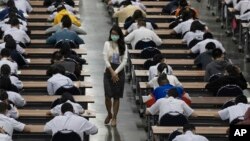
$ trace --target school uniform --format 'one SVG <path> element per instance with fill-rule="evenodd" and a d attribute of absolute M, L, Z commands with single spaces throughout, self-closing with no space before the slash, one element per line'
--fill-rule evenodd
<path fill-rule="evenodd" d="M 167 78 L 169 82 L 169 84 L 174 85 L 172 86 L 182 87 L 182 84 L 181 83 L 176 76 L 172 75 L 167 75 Z M 156 80 L 158 80 L 158 76 L 155 76 L 154 78 L 150 80 L 147 84 L 154 88 L 155 90 L 158 86 L 159 87 L 158 81 Z"/>
<path fill-rule="evenodd" d="M 170 84 L 167 84 L 160 86 L 155 89 L 152 93 L 156 101 L 162 98 L 165 98 L 168 94 L 168 90 L 171 90 L 169 89 L 174 88 L 174 86 Z"/>
<path fill-rule="evenodd" d="M 30 13 L 33 9 L 30 4 L 27 0 L 14 0 L 15 4 L 15 5 L 17 8 L 17 9 L 21 10 L 25 13 Z"/>
<path fill-rule="evenodd" d="M 67 100 L 66 103 L 70 103 L 73 107 L 74 111 L 75 114 L 79 115 L 83 113 L 84 113 L 84 109 L 83 108 L 80 104 L 72 102 L 69 100 Z M 61 115 L 62 115 L 61 110 L 61 106 L 64 104 L 61 104 L 57 105 L 49 111 L 53 114 L 52 115 L 56 116 Z"/>
<path fill-rule="evenodd" d="M 250 1 L 248 0 L 242 0 L 233 8 L 236 9 L 238 11 L 240 11 L 240 15 L 243 15 L 246 11 L 250 9 Z"/>
<path fill-rule="evenodd" d="M 90 134 L 95 134 L 98 132 L 98 128 L 93 124 L 83 117 L 76 115 L 71 112 L 65 112 L 64 115 L 57 116 L 53 118 L 53 119 L 46 123 L 46 124 L 44 127 L 44 131 L 47 133 L 52 134 L 52 136 L 59 131 L 64 129 L 71 130 L 75 132 L 81 137 L 82 141 L 84 141 L 83 133 Z"/>
<path fill-rule="evenodd" d="M 16 49 L 20 54 L 24 54 L 25 53 L 25 49 L 23 48 L 18 44 L 16 44 Z M 6 42 L 4 42 L 0 44 L 0 53 L 2 49 L 5 48 Z"/>
<path fill-rule="evenodd" d="M 191 25 L 194 20 L 193 19 L 189 19 L 189 20 L 183 22 L 177 25 L 173 30 L 178 34 L 182 34 L 183 36 L 186 32 L 190 31 L 190 29 Z"/>
<path fill-rule="evenodd" d="M 148 81 L 152 80 L 154 77 L 158 75 L 158 72 L 157 67 L 158 67 L 160 63 L 159 63 L 155 65 L 150 67 L 149 70 L 149 74 Z M 173 73 L 173 70 L 171 66 L 167 65 L 168 66 L 168 70 L 167 74 L 170 75 L 174 74 Z"/>
<path fill-rule="evenodd" d="M 18 93 L 11 91 L 7 91 L 9 101 L 13 102 L 17 107 L 23 107 L 26 103 L 25 99 Z"/>
<path fill-rule="evenodd" d="M 4 32 L 11 29 L 11 25 L 9 24 L 4 24 L 1 26 L 1 30 Z M 26 26 L 22 24 L 19 24 L 19 29 L 25 31 L 27 31 L 28 30 Z"/>
<path fill-rule="evenodd" d="M 53 26 L 47 29 L 46 29 L 45 33 L 47 34 L 62 30 L 63 29 L 62 24 L 63 23 L 59 23 L 59 24 Z M 77 25 L 72 24 L 70 28 L 69 29 L 70 31 L 74 31 L 79 34 L 86 35 L 87 34 L 82 28 L 75 26 Z"/>
<path fill-rule="evenodd" d="M 237 105 L 231 106 L 222 110 L 218 111 L 218 113 L 220 117 L 223 120 L 227 120 L 228 118 L 230 123 L 231 122 L 235 119 L 239 117 L 244 116 L 247 110 L 250 106 L 249 104 L 239 103 Z"/>
<path fill-rule="evenodd" d="M 6 116 L 11 118 L 16 119 L 19 117 L 19 114 L 17 109 L 14 104 L 10 103 L 8 105 L 7 113 L 6 111 Z M 4 102 L 2 101 L 0 100 L 0 102 Z"/>
<path fill-rule="evenodd" d="M 159 112 L 159 121 L 163 115 L 170 112 L 178 112 L 188 117 L 192 114 L 194 110 L 192 109 L 182 100 L 171 97 L 167 97 L 169 98 L 162 98 L 156 101 L 148 110 L 152 115 L 158 114 Z"/>
<path fill-rule="evenodd" d="M 21 80 L 18 80 L 20 79 L 15 76 L 11 75 L 10 77 L 11 83 L 19 89 L 19 90 L 23 88 L 23 84 Z"/>
<path fill-rule="evenodd" d="M 57 90 L 61 87 L 63 86 L 70 87 L 74 86 L 74 85 L 73 81 L 69 78 L 59 73 L 56 73 L 58 74 L 54 74 L 51 78 L 49 78 L 47 82 L 48 82 L 47 86 L 47 90 L 49 95 L 54 95 Z"/>
<path fill-rule="evenodd" d="M 183 41 L 188 43 L 186 44 L 189 45 L 191 41 L 195 39 L 202 40 L 203 38 L 204 32 L 202 31 L 197 30 L 194 32 L 190 31 L 185 34 L 183 38 Z"/>
<path fill-rule="evenodd" d="M 130 33 L 135 30 L 139 28 L 138 27 L 137 23 L 132 23 L 134 24 L 131 24 L 127 30 L 128 33 Z M 153 32 L 154 29 L 150 22 L 146 22 L 146 28 L 152 30 Z"/>
<path fill-rule="evenodd" d="M 21 43 L 19 42 L 26 44 L 26 43 L 30 43 L 30 38 L 26 33 L 26 32 L 22 30 L 15 27 L 10 28 L 12 29 L 7 30 L 4 32 L 4 36 L 10 34 L 14 39 L 17 43 Z"/>
<path fill-rule="evenodd" d="M 125 37 L 124 41 L 129 44 L 129 43 L 131 44 L 133 49 L 135 49 L 136 43 L 141 40 L 146 41 L 152 41 L 158 46 L 160 46 L 162 43 L 161 37 L 160 39 L 159 37 L 155 32 L 151 30 L 146 28 L 147 27 L 140 27 L 140 28 L 135 30 L 129 34 Z"/>
<path fill-rule="evenodd" d="M 0 61 L 0 67 L 1 69 L 2 65 L 6 64 L 9 65 L 10 69 L 11 67 L 11 73 L 13 74 L 17 74 L 18 68 L 18 67 L 17 63 L 11 60 L 10 62 L 10 60 L 6 58 L 2 58 Z"/>
<path fill-rule="evenodd" d="M 194 134 L 192 131 L 186 131 L 184 134 L 176 136 L 173 140 L 174 141 L 208 141 L 208 139 L 206 137 L 199 135 Z"/>
<path fill-rule="evenodd" d="M 6 134 L 0 133 L 0 140 L 3 141 L 12 141 L 11 137 L 10 136 Z"/>
<path fill-rule="evenodd" d="M 191 48 L 191 52 L 195 54 L 198 53 L 200 54 L 206 51 L 206 48 L 205 48 L 208 43 L 212 42 L 217 46 L 215 47 L 221 49 L 224 54 L 225 50 L 221 43 L 217 40 L 213 39 L 206 39 L 202 41 L 196 44 L 196 45 Z"/>
<path fill-rule="evenodd" d="M 0 125 L 5 131 L 6 132 L 8 133 L 10 137 L 12 137 L 13 131 L 14 130 L 19 131 L 19 132 L 23 131 L 23 130 L 25 126 L 26 125 L 22 123 L 15 120 L 15 119 L 7 117 L 6 115 L 0 114 Z"/>

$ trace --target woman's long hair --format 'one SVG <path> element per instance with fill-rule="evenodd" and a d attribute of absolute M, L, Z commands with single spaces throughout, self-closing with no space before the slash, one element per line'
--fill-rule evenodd
<path fill-rule="evenodd" d="M 109 36 L 109 41 L 112 41 L 111 36 L 113 30 L 118 33 L 119 37 L 119 40 L 117 42 L 120 56 L 124 55 L 125 50 L 125 46 L 124 37 L 123 33 L 120 27 L 116 25 L 115 25 L 111 28 Z"/>

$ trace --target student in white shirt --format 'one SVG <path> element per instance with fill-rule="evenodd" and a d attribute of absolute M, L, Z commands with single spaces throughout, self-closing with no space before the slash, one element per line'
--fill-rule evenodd
<path fill-rule="evenodd" d="M 0 90 L 0 102 L 2 102 L 6 104 L 7 106 L 8 104 L 7 113 L 6 111 L 6 116 L 10 117 L 11 118 L 17 119 L 19 116 L 19 115 L 18 111 L 14 104 L 10 101 L 9 101 L 7 92 L 5 90 L 1 89 Z"/>
<path fill-rule="evenodd" d="M 137 19 L 136 21 L 135 19 L 135 22 L 129 26 L 129 28 L 127 30 L 128 33 L 130 33 L 139 28 L 138 24 L 138 20 L 142 20 L 141 19 Z M 148 29 L 153 31 L 154 29 L 151 23 L 150 22 L 146 22 L 146 26 L 144 26 Z"/>
<path fill-rule="evenodd" d="M 5 76 L 10 78 L 12 84 L 18 88 L 20 91 L 23 87 L 23 84 L 21 80 L 17 79 L 19 78 L 14 75 L 11 75 L 11 70 L 9 65 L 7 64 L 5 64 L 1 66 L 0 71 L 2 76 Z"/>
<path fill-rule="evenodd" d="M 243 95 L 241 95 L 235 98 L 235 105 L 233 106 L 228 107 L 222 110 L 218 111 L 218 114 L 216 116 L 220 117 L 222 120 L 226 120 L 229 119 L 229 123 L 231 123 L 238 118 L 240 119 L 241 118 L 244 116 L 247 110 L 250 106 L 248 103 L 247 97 Z"/>
<path fill-rule="evenodd" d="M 5 36 L 9 34 L 14 38 L 17 43 L 21 43 L 20 42 L 24 44 L 26 44 L 30 43 L 30 38 L 25 31 L 21 30 L 19 27 L 19 20 L 17 18 L 13 18 L 10 20 L 11 28 L 11 29 L 5 31 L 3 36 Z"/>
<path fill-rule="evenodd" d="M 158 75 L 158 72 L 157 67 L 158 67 L 160 63 L 164 63 L 167 64 L 166 58 L 161 54 L 158 54 L 153 57 L 153 61 L 154 61 L 156 65 L 150 67 L 149 70 L 149 76 L 148 81 L 152 80 L 154 77 Z M 173 70 L 171 66 L 167 65 L 168 66 L 167 73 L 168 75 L 172 75 L 173 74 Z"/>
<path fill-rule="evenodd" d="M 157 68 L 158 72 L 158 74 L 162 74 L 165 73 L 169 82 L 169 84 L 174 85 L 172 86 L 182 87 L 182 85 L 179 80 L 178 80 L 176 76 L 172 75 L 169 75 L 168 72 L 168 65 L 164 63 L 160 63 Z M 157 75 L 147 83 L 147 87 L 153 87 L 154 89 L 158 87 L 159 87 L 159 85 L 157 81 L 158 77 L 158 75 Z"/>
<path fill-rule="evenodd" d="M 52 134 L 52 136 L 59 131 L 64 129 L 71 130 L 78 134 L 81 137 L 82 141 L 84 140 L 83 133 L 85 133 L 88 135 L 93 135 L 97 133 L 98 132 L 98 128 L 93 124 L 83 117 L 74 114 L 73 106 L 69 103 L 64 103 L 61 108 L 62 115 L 54 117 L 53 119 L 46 123 L 46 124 L 44 127 L 44 132 L 51 134 Z"/>
<path fill-rule="evenodd" d="M 235 11 L 239 11 L 241 16 L 242 15 L 246 12 L 246 11 L 250 9 L 250 1 L 248 0 L 242 0 L 237 4 L 236 5 L 234 8 Z"/>
<path fill-rule="evenodd" d="M 18 93 L 11 91 L 6 91 L 8 95 L 8 99 L 12 102 L 18 107 L 23 107 L 26 103 L 25 99 Z"/>
<path fill-rule="evenodd" d="M 84 109 L 83 108 L 80 104 L 76 103 L 74 98 L 71 93 L 65 92 L 64 92 L 61 97 L 59 101 L 61 102 L 57 103 L 58 104 L 54 106 L 56 107 L 54 107 L 49 111 L 47 113 L 48 115 L 59 116 L 57 115 L 62 115 L 61 110 L 62 105 L 65 103 L 70 103 L 73 107 L 74 113 L 78 115 L 80 115 L 84 113 Z"/>
<path fill-rule="evenodd" d="M 54 95 L 59 88 L 62 87 L 73 87 L 74 85 L 73 81 L 69 78 L 65 76 L 64 77 L 65 72 L 65 68 L 61 65 L 59 64 L 54 66 L 53 67 L 51 73 L 52 73 L 52 77 L 49 78 L 47 82 L 47 90 L 49 95 Z"/>
<path fill-rule="evenodd" d="M 31 12 L 33 9 L 30 4 L 27 0 L 14 0 L 15 4 L 17 8 L 17 9 L 22 10 L 25 14 L 26 12 L 26 14 Z"/>
<path fill-rule="evenodd" d="M 152 41 L 157 45 L 155 46 L 160 46 L 162 44 L 162 40 L 159 37 L 155 32 L 151 30 L 146 28 L 146 24 L 145 20 L 138 20 L 138 22 L 137 23 L 139 28 L 135 30 L 129 34 L 125 37 L 125 41 L 127 44 L 131 44 L 133 49 L 135 49 L 136 45 L 139 41 Z"/>
<path fill-rule="evenodd" d="M 156 101 L 150 108 L 147 108 L 146 113 L 147 114 L 155 115 L 159 113 L 159 122 L 161 118 L 161 117 L 166 114 L 170 112 L 178 112 L 186 116 L 187 117 L 191 116 L 196 117 L 197 115 L 194 111 L 194 110 L 189 107 L 183 100 L 177 99 L 178 97 L 178 93 L 169 93 L 167 98 L 161 98 Z"/>
<path fill-rule="evenodd" d="M 123 97 L 125 81 L 125 75 L 124 70 L 126 63 L 127 65 L 128 52 L 127 48 L 124 42 L 124 36 L 120 27 L 116 25 L 115 25 L 111 28 L 109 36 L 109 41 L 106 41 L 104 45 L 103 54 L 103 58 L 105 63 L 104 82 L 105 104 L 107 111 L 107 116 L 104 122 L 104 124 L 108 124 L 111 120 L 111 126 L 116 126 L 117 122 L 117 115 L 119 110 L 120 98 L 122 98 Z M 113 115 L 111 109 L 111 107 L 113 110 Z M 112 101 L 113 98 L 113 103 Z"/>
<path fill-rule="evenodd" d="M 13 74 L 17 74 L 18 68 L 18 66 L 16 62 L 15 62 L 11 59 L 9 50 L 4 48 L 4 49 L 1 50 L 1 58 L 0 63 L 0 67 L 1 69 L 2 65 L 7 64 L 9 65 L 11 69 L 11 73 Z"/>
<path fill-rule="evenodd" d="M 0 44 L 0 51 L 4 48 L 6 47 L 6 42 L 11 41 L 12 41 L 13 37 L 12 36 L 8 34 L 9 35 L 4 36 L 4 42 Z M 16 44 L 16 50 L 21 54 L 26 54 L 25 49 L 23 48 L 18 44 Z"/>
<path fill-rule="evenodd" d="M 174 141 L 207 141 L 209 140 L 205 137 L 200 135 L 195 134 L 195 126 L 192 124 L 185 124 L 183 127 L 183 134 L 181 135 L 176 136 L 173 140 Z"/>
<path fill-rule="evenodd" d="M 7 117 L 6 115 L 7 111 L 7 105 L 5 103 L 1 102 L 0 103 L 0 127 L 11 137 L 12 137 L 13 131 L 14 130 L 22 132 L 30 132 L 30 130 L 31 130 L 29 126 L 15 120 L 15 119 Z"/>
<path fill-rule="evenodd" d="M 212 42 L 217 46 L 215 47 L 221 49 L 224 54 L 225 50 L 221 43 L 217 40 L 215 39 L 213 39 L 213 35 L 211 33 L 207 32 L 203 35 L 203 41 L 201 41 L 194 46 L 190 49 L 190 52 L 195 54 L 198 53 L 200 54 L 206 51 L 206 50 L 205 46 L 206 48 L 207 43 Z"/>

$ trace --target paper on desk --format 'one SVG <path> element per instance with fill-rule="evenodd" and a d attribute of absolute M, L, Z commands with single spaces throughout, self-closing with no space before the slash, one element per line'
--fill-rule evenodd
<path fill-rule="evenodd" d="M 142 96 L 143 102 L 144 103 L 151 99 L 151 96 Z"/>
<path fill-rule="evenodd" d="M 31 61 L 30 59 L 26 59 L 26 60 L 29 64 Z"/>

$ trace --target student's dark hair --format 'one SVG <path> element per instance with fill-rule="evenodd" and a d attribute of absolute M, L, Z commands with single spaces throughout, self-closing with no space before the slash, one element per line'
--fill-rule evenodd
<path fill-rule="evenodd" d="M 221 57 L 223 53 L 221 49 L 217 48 L 213 49 L 212 53 L 212 57 L 215 59 L 220 58 Z"/>
<path fill-rule="evenodd" d="M 55 74 L 59 73 L 63 75 L 65 74 L 65 70 L 64 66 L 60 65 L 61 64 L 57 64 L 52 66 L 52 70 L 51 71 L 52 75 Z"/>
<path fill-rule="evenodd" d="M 195 32 L 197 30 L 204 31 L 205 29 L 205 25 L 203 25 L 200 21 L 196 20 L 192 22 L 190 29 L 190 31 Z"/>
<path fill-rule="evenodd" d="M 58 62 L 60 60 L 64 57 L 63 56 L 60 51 L 55 51 L 52 55 L 51 59 L 51 63 L 54 64 L 56 59 Z"/>
<path fill-rule="evenodd" d="M 62 4 L 61 4 L 57 6 L 57 12 L 60 12 L 61 10 L 66 9 L 64 5 Z"/>
<path fill-rule="evenodd" d="M 73 106 L 69 103 L 64 103 L 61 107 L 61 111 L 63 115 L 64 113 L 69 111 L 73 113 L 74 111 Z"/>
<path fill-rule="evenodd" d="M 62 55 L 63 56 L 65 57 L 63 58 L 68 58 L 70 56 L 71 52 L 71 50 L 69 42 L 65 42 L 61 45 L 60 52 Z"/>
<path fill-rule="evenodd" d="M 138 22 L 137 22 L 139 26 L 143 26 L 146 27 L 146 21 L 145 20 L 140 18 L 139 20 L 138 18 Z"/>
<path fill-rule="evenodd" d="M 13 50 L 16 50 L 16 45 L 17 47 L 16 41 L 12 38 L 9 37 L 6 39 L 5 48 L 11 50 L 9 51 Z"/>
<path fill-rule="evenodd" d="M 208 39 L 213 39 L 213 37 L 212 33 L 208 32 L 206 32 L 205 34 L 204 32 L 203 39 L 203 40 Z"/>
<path fill-rule="evenodd" d="M 12 35 L 8 34 L 6 35 L 5 35 L 3 39 L 5 43 L 6 42 L 11 38 L 13 39 Z"/>
<path fill-rule="evenodd" d="M 161 62 L 164 58 L 163 54 L 156 54 L 155 56 L 154 54 L 153 61 L 155 64 L 156 64 Z"/>
<path fill-rule="evenodd" d="M 7 7 L 11 8 L 12 7 L 16 7 L 15 4 L 14 0 L 8 0 L 6 4 L 7 6 Z"/>
<path fill-rule="evenodd" d="M 119 36 L 119 40 L 117 42 L 120 56 L 124 55 L 125 51 L 125 47 L 124 36 L 122 31 L 120 27 L 116 25 L 115 25 L 111 28 L 109 36 L 109 41 L 112 41 L 111 37 L 112 31 L 115 31 Z"/>
<path fill-rule="evenodd" d="M 211 42 L 207 43 L 205 47 L 207 51 L 208 50 L 212 50 L 216 48 L 216 47 L 215 43 Z"/>
<path fill-rule="evenodd" d="M 61 20 L 62 24 L 63 27 L 70 28 L 72 24 L 72 22 L 69 16 L 68 15 L 64 15 Z"/>
<path fill-rule="evenodd" d="M 160 85 L 164 83 L 164 84 L 168 84 L 169 82 L 167 78 L 167 74 L 163 73 L 164 74 L 160 74 L 157 80 L 158 84 Z"/>
<path fill-rule="evenodd" d="M 171 95 L 172 97 L 177 98 L 178 96 L 178 92 L 177 88 L 172 88 L 168 90 L 168 94 L 169 98 Z"/>
<path fill-rule="evenodd" d="M 75 100 L 72 94 L 68 92 L 64 92 L 61 96 L 61 102 L 64 103 L 68 100 L 72 101 L 70 102 L 75 102 Z"/>
<path fill-rule="evenodd" d="M 240 72 L 238 72 L 238 68 L 234 65 L 228 65 L 226 66 L 226 70 L 228 74 L 228 75 L 233 76 L 240 76 Z"/>
<path fill-rule="evenodd" d="M 1 56 L 4 57 L 10 57 L 10 53 L 9 49 L 3 48 L 1 51 Z"/>
<path fill-rule="evenodd" d="M 140 18 L 144 18 L 143 14 L 141 10 L 137 10 L 133 13 L 132 17 L 135 21 L 136 20 Z"/>
<path fill-rule="evenodd" d="M 157 68 L 158 72 L 163 73 L 163 71 L 165 68 L 167 73 L 168 71 L 168 65 L 165 63 L 160 63 Z"/>
<path fill-rule="evenodd" d="M 242 103 L 247 104 L 248 102 L 247 97 L 244 95 L 240 95 L 236 97 L 235 100 L 235 104 Z"/>
<path fill-rule="evenodd" d="M 184 7 L 188 6 L 187 0 L 180 0 L 179 2 L 179 6 Z"/>
<path fill-rule="evenodd" d="M 120 3 L 122 4 L 119 5 L 123 6 L 121 5 L 126 6 L 127 6 L 132 4 L 130 0 L 126 0 Z"/>
<path fill-rule="evenodd" d="M 189 20 L 189 19 L 193 18 L 193 13 L 189 7 L 185 7 L 182 13 L 182 17 L 183 21 Z"/>
<path fill-rule="evenodd" d="M 183 127 L 183 132 L 185 132 L 189 130 L 195 130 L 195 126 L 192 124 L 185 124 Z"/>
<path fill-rule="evenodd" d="M 0 102 L 0 113 L 5 114 L 6 110 L 7 112 L 8 106 L 6 103 L 2 102 Z"/>
<path fill-rule="evenodd" d="M 4 89 L 0 89 L 0 100 L 3 101 L 8 99 L 8 94 L 7 93 Z"/>
<path fill-rule="evenodd" d="M 20 24 L 19 19 L 17 17 L 14 17 L 10 18 L 9 22 L 11 26 L 16 26 Z"/>
<path fill-rule="evenodd" d="M 7 64 L 5 64 L 1 66 L 0 73 L 2 76 L 9 76 L 11 73 L 11 69 L 9 65 Z"/>
<path fill-rule="evenodd" d="M 10 79 L 9 76 L 5 76 L 1 75 L 0 80 L 0 89 L 8 90 L 12 90 L 12 88 L 13 84 L 12 84 Z"/>

